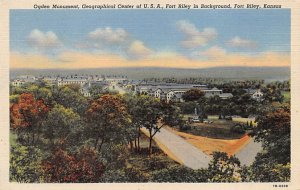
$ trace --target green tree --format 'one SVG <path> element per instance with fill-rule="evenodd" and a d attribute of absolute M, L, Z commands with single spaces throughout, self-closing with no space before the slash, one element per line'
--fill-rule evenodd
<path fill-rule="evenodd" d="M 103 86 L 98 86 L 94 85 L 90 87 L 89 92 L 91 95 L 92 99 L 96 99 L 100 97 L 101 95 L 102 92 L 103 94 Z"/>
<path fill-rule="evenodd" d="M 165 101 L 160 101 L 156 99 L 149 97 L 144 103 L 143 107 L 147 110 L 145 114 L 146 120 L 143 125 L 148 131 L 149 133 L 149 153 L 151 156 L 152 152 L 153 137 L 159 132 L 161 128 L 168 125 L 172 127 L 175 126 L 182 124 L 182 118 L 180 114 L 180 109 L 177 107 L 172 103 L 168 103 Z"/>
<path fill-rule="evenodd" d="M 80 117 L 78 113 L 73 112 L 73 110 L 69 108 L 64 108 L 62 105 L 56 104 L 51 110 L 48 114 L 44 122 L 43 123 L 43 136 L 47 139 L 49 140 L 49 145 L 50 149 L 52 149 L 59 145 L 60 146 L 62 146 L 66 148 L 70 148 L 76 145 L 79 145 L 83 140 L 83 131 Z"/>
<path fill-rule="evenodd" d="M 79 86 L 77 85 L 71 85 L 67 86 L 55 87 L 53 90 L 53 98 L 55 99 L 56 103 L 62 105 L 66 108 L 70 108 L 74 110 L 72 111 L 79 113 L 81 116 L 84 115 L 84 114 L 88 107 L 88 101 L 79 91 Z"/>
<path fill-rule="evenodd" d="M 251 181 L 264 182 L 286 182 L 290 181 L 290 163 L 284 164 L 279 164 L 275 161 L 277 160 L 272 159 L 273 156 L 269 153 L 263 152 L 264 153 L 260 153 L 256 156 L 255 161 L 250 167 L 250 179 Z"/>
<path fill-rule="evenodd" d="M 195 101 L 204 96 L 204 92 L 198 89 L 191 89 L 187 91 L 182 95 L 183 100 L 186 101 Z"/>
<path fill-rule="evenodd" d="M 10 177 L 9 175 L 10 181 L 16 182 L 27 183 L 42 182 L 43 180 L 41 164 L 42 155 L 40 150 L 32 146 L 23 146 L 19 144 L 15 144 L 17 145 L 12 145 L 10 148 Z"/>
<path fill-rule="evenodd" d="M 132 137 L 134 140 L 135 151 L 140 152 L 140 142 L 141 132 L 141 128 L 147 120 L 147 110 L 145 106 L 146 102 L 148 101 L 149 97 L 144 95 L 138 96 L 133 96 L 128 94 L 125 96 L 125 100 L 128 108 L 128 112 L 131 116 L 131 124 L 133 129 L 134 129 L 133 133 L 130 134 L 134 135 Z"/>
<path fill-rule="evenodd" d="M 290 118 L 290 104 L 286 104 L 278 108 L 272 108 L 264 114 L 260 114 L 257 118 L 257 127 L 254 127 L 251 135 L 253 136 L 255 140 L 263 143 L 263 147 L 265 151 L 269 152 L 272 157 L 277 163 L 281 164 L 285 164 L 290 163 L 290 131 L 291 127 Z"/>
<path fill-rule="evenodd" d="M 251 175 L 253 181 L 271 182 L 272 181 L 290 181 L 290 142 L 290 104 L 283 104 L 282 106 L 276 107 L 272 107 L 267 109 L 264 114 L 260 114 L 257 120 L 257 126 L 253 128 L 253 132 L 252 135 L 256 141 L 260 141 L 263 145 L 263 151 L 257 155 L 254 163 L 252 164 L 251 169 L 252 174 Z"/>
<path fill-rule="evenodd" d="M 242 180 L 241 171 L 240 161 L 234 156 L 228 156 L 227 153 L 223 152 L 214 152 L 213 154 L 213 158 L 209 164 L 208 170 L 209 172 L 209 177 L 208 177 L 210 182 L 238 182 Z"/>

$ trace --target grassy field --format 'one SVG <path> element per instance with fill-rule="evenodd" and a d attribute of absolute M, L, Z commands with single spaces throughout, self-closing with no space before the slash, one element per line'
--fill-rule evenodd
<path fill-rule="evenodd" d="M 225 121 L 222 124 L 221 121 L 217 123 L 215 122 L 210 124 L 200 123 L 196 123 L 192 124 L 192 128 L 184 132 L 186 132 L 195 135 L 205 137 L 219 139 L 228 139 L 226 140 L 234 139 L 238 139 L 242 137 L 245 133 L 236 133 L 231 130 L 231 127 L 235 125 L 235 122 Z"/>
<path fill-rule="evenodd" d="M 258 124 L 256 123 L 254 118 L 232 118 L 232 121 L 236 122 L 245 123 L 246 125 L 247 121 L 249 125 L 252 120 L 253 126 L 255 126 Z"/>
<path fill-rule="evenodd" d="M 248 121 L 253 121 L 251 122 L 255 121 L 250 119 L 244 118 L 235 118 L 241 120 L 234 121 L 221 119 L 223 120 L 218 120 L 218 116 L 208 116 L 208 120 L 213 121 L 212 123 L 194 123 L 190 124 L 190 128 L 183 131 L 181 132 L 184 132 L 195 135 L 205 137 L 219 139 L 228 139 L 226 140 L 234 139 L 238 139 L 245 135 L 245 132 L 238 133 L 233 131 L 232 128 L 233 127 L 239 123 L 245 123 Z M 190 115 L 186 115 L 185 117 L 186 119 L 191 116 Z"/>

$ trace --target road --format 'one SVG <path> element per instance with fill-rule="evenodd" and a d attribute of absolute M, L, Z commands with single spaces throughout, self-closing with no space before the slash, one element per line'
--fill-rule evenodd
<path fill-rule="evenodd" d="M 159 143 L 163 144 L 168 150 L 172 152 L 176 157 L 182 161 L 183 165 L 193 169 L 207 168 L 211 158 L 205 154 L 200 150 L 182 138 L 170 131 L 163 128 L 155 135 L 155 141 L 159 141 Z"/>
<path fill-rule="evenodd" d="M 240 161 L 242 166 L 243 165 L 249 166 L 254 162 L 256 154 L 262 150 L 262 144 L 254 141 L 252 138 L 249 143 L 242 149 L 237 153 L 235 155 Z"/>

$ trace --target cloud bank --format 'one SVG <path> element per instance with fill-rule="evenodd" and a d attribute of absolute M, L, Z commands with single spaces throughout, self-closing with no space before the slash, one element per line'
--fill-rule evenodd
<path fill-rule="evenodd" d="M 176 28 L 183 36 L 182 40 L 178 41 L 183 49 L 174 50 L 166 52 L 159 49 L 159 47 L 155 47 L 155 50 L 149 47 L 145 42 L 138 39 L 129 32 L 122 28 L 115 28 L 107 27 L 97 28 L 83 35 L 83 40 L 66 48 L 55 51 L 61 47 L 66 47 L 54 32 L 50 31 L 44 32 L 38 29 L 33 29 L 27 37 L 27 41 L 30 47 L 39 50 L 34 52 L 28 51 L 23 53 L 12 51 L 10 55 L 11 64 L 11 68 L 37 68 L 41 69 L 46 68 L 92 68 L 115 67 L 164 67 L 187 68 L 227 67 L 238 66 L 257 67 L 261 66 L 270 67 L 275 67 L 290 66 L 290 56 L 289 52 L 264 51 L 264 52 L 255 51 L 255 54 L 246 54 L 241 51 L 232 52 L 224 47 L 252 50 L 258 47 L 258 43 L 249 39 L 244 39 L 238 36 L 218 44 L 213 41 L 218 37 L 218 32 L 213 28 L 206 27 L 202 29 L 197 28 L 194 24 L 186 20 L 180 20 L 176 22 Z M 57 52 L 53 55 L 49 54 L 52 50 Z"/>

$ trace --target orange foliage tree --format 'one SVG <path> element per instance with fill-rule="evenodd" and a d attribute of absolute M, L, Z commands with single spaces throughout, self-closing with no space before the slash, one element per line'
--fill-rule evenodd
<path fill-rule="evenodd" d="M 93 101 L 90 106 L 86 113 L 87 123 L 88 123 L 87 128 L 87 133 L 90 137 L 90 138 L 94 140 L 94 148 L 100 151 L 104 143 L 114 143 L 118 144 L 127 143 L 130 141 L 127 137 L 129 137 L 128 132 L 129 134 L 128 128 L 131 121 L 128 112 L 126 105 L 120 97 L 116 95 L 103 95 L 98 99 Z"/>
<path fill-rule="evenodd" d="M 24 93 L 19 96 L 18 103 L 12 104 L 10 108 L 11 129 L 14 130 L 18 133 L 18 137 L 20 141 L 28 145 L 35 145 L 36 141 L 38 141 L 39 137 L 40 130 L 41 124 L 42 121 L 49 109 L 44 103 L 43 100 L 35 100 L 33 94 L 28 93 Z"/>
<path fill-rule="evenodd" d="M 96 151 L 88 148 L 84 148 L 77 153 L 73 154 L 68 154 L 67 152 L 60 149 L 56 150 L 54 154 L 49 158 L 42 162 L 42 168 L 44 176 L 45 182 L 72 183 L 92 183 L 99 182 L 104 172 L 104 166 L 101 161 L 97 159 Z"/>

